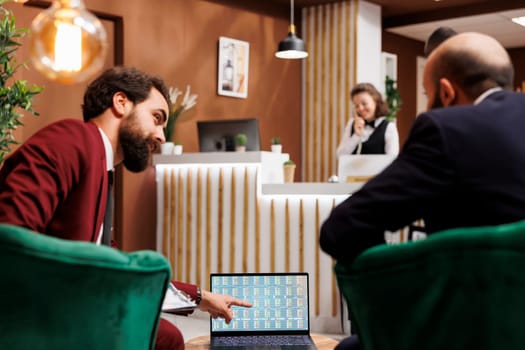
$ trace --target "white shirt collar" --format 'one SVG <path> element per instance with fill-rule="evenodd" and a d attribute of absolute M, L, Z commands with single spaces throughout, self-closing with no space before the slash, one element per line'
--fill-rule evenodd
<path fill-rule="evenodd" d="M 378 126 L 385 118 L 384 116 L 381 116 L 373 120 L 373 122 L 374 128 Z"/>
<path fill-rule="evenodd" d="M 106 162 L 107 170 L 109 171 L 113 169 L 114 167 L 114 155 L 111 143 L 109 139 L 106 134 L 105 134 L 101 128 L 98 128 L 99 131 L 102 137 L 104 145 L 106 157 Z"/>
<path fill-rule="evenodd" d="M 374 125 L 376 126 L 386 118 L 385 116 L 381 116 L 375 119 L 375 123 Z"/>
<path fill-rule="evenodd" d="M 487 97 L 493 93 L 499 91 L 504 90 L 500 87 L 496 87 L 489 89 L 484 92 L 479 96 L 477 98 L 474 102 L 474 105 L 476 105 L 480 103 Z"/>

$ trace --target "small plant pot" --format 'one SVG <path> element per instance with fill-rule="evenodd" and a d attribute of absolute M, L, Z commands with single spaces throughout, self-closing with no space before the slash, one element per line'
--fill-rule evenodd
<path fill-rule="evenodd" d="M 246 150 L 246 146 L 236 146 L 235 150 L 237 151 L 235 152 L 245 152 Z"/>
<path fill-rule="evenodd" d="M 283 172 L 284 178 L 284 182 L 287 183 L 293 183 L 294 181 L 294 176 L 296 165 L 294 164 L 286 164 L 288 165 L 283 165 L 283 169 L 284 173 Z"/>
<path fill-rule="evenodd" d="M 173 154 L 174 149 L 174 145 L 175 146 L 173 142 L 166 142 L 162 144 L 161 145 L 161 154 L 165 155 L 169 155 Z"/>
<path fill-rule="evenodd" d="M 183 146 L 181 145 L 174 145 L 173 152 L 173 154 L 178 155 L 182 155 L 183 151 Z"/>
<path fill-rule="evenodd" d="M 271 151 L 275 153 L 282 153 L 282 145 L 280 144 L 272 144 L 271 147 Z"/>

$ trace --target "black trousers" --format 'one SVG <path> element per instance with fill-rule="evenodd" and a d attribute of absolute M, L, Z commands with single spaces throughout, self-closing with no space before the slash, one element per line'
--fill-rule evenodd
<path fill-rule="evenodd" d="M 356 334 L 354 334 L 342 340 L 334 349 L 335 350 L 361 350 L 361 348 L 358 337 Z"/>
<path fill-rule="evenodd" d="M 354 327 L 355 323 L 352 320 L 350 315 L 348 315 L 348 319 L 350 322 L 350 336 L 346 338 L 345 338 L 333 349 L 336 350 L 361 350 L 361 348 L 357 334 L 357 330 L 355 326 Z M 341 299 L 341 309 L 343 306 L 343 299 L 342 295 L 340 295 Z"/>

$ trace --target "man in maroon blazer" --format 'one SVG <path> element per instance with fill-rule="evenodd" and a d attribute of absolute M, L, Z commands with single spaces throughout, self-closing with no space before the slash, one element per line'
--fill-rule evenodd
<path fill-rule="evenodd" d="M 105 72 L 89 85 L 84 95 L 83 110 L 84 122 L 71 119 L 62 120 L 46 126 L 30 138 L 7 159 L 0 171 L 0 222 L 22 226 L 44 234 L 66 239 L 100 243 L 108 189 L 108 171 L 113 169 L 116 164 L 122 163 L 129 171 L 138 172 L 145 170 L 150 162 L 151 155 L 165 140 L 163 129 L 166 124 L 170 101 L 167 88 L 161 79 L 147 75 L 133 68 L 115 67 Z M 174 281 L 175 286 L 186 293 L 199 304 L 199 308 L 210 313 L 212 317 L 223 317 L 228 323 L 233 315 L 230 306 L 234 305 L 250 307 L 249 303 L 232 297 L 199 290 L 198 286 Z M 180 331 L 168 321 L 161 319 L 157 336 L 156 349 L 184 349 L 184 341 Z"/>

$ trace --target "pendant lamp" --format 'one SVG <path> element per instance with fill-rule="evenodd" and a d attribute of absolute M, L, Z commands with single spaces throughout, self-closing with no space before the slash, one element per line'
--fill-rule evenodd
<path fill-rule="evenodd" d="M 290 23 L 288 36 L 280 42 L 278 46 L 278 50 L 275 54 L 276 57 L 286 59 L 301 59 L 307 57 L 308 53 L 306 52 L 305 45 L 304 41 L 297 37 L 295 33 L 294 16 L 294 0 L 290 0 Z"/>
<path fill-rule="evenodd" d="M 104 65 L 107 48 L 107 39 L 106 32 L 100 20 L 86 9 L 82 0 L 54 0 L 51 6 L 36 16 L 32 23 L 30 32 L 31 40 L 31 60 L 35 68 L 49 79 L 66 84 L 78 83 L 87 80 L 100 70 Z"/>

